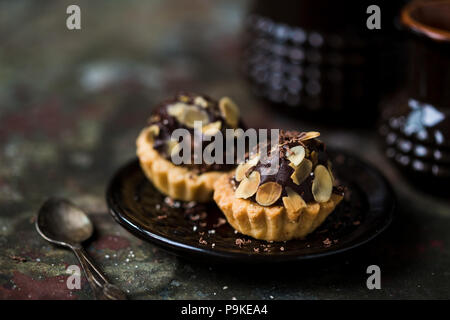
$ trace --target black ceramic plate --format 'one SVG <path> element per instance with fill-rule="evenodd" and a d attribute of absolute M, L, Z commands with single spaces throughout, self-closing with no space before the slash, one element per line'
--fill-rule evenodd
<path fill-rule="evenodd" d="M 253 239 L 235 232 L 225 221 L 222 213 L 214 204 L 200 205 L 171 201 L 156 190 L 143 174 L 137 160 L 133 160 L 118 171 L 111 181 L 107 191 L 107 201 L 111 214 L 117 222 L 137 236 L 156 244 L 173 253 L 197 260 L 201 259 L 210 262 L 247 262 L 251 263 L 270 262 L 283 262 L 316 258 L 336 254 L 359 246 L 374 238 L 389 225 L 393 217 L 395 202 L 393 191 L 385 179 L 376 169 L 356 158 L 341 152 L 332 152 L 334 170 L 339 183 L 347 187 L 346 197 L 320 227 L 305 239 L 270 243 Z"/>

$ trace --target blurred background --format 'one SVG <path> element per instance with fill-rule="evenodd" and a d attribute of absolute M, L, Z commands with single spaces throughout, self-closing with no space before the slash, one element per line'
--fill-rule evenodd
<path fill-rule="evenodd" d="M 66 8 L 74 1 L 40 1 L 0 1 L 0 248 L 0 298 L 90 298 L 89 288 L 74 296 L 61 283 L 66 265 L 74 262 L 70 253 L 57 251 L 39 239 L 32 225 L 35 212 L 48 196 L 56 195 L 69 198 L 91 213 L 100 230 L 98 237 L 88 249 L 105 267 L 105 271 L 134 298 L 340 298 L 388 298 L 393 297 L 448 298 L 450 205 L 447 197 L 428 192 L 426 183 L 408 182 L 387 156 L 380 107 L 406 84 L 408 59 L 405 30 L 401 30 L 398 19 L 400 8 L 408 1 L 382 1 L 382 30 L 369 31 L 365 28 L 366 14 L 362 3 L 341 7 L 326 1 L 288 1 L 282 6 L 270 1 L 217 0 L 171 1 L 76 1 L 81 9 L 81 30 L 68 31 Z M 291 279 L 292 273 L 269 279 L 264 283 L 233 273 L 187 264 L 131 236 L 114 223 L 107 213 L 104 197 L 107 182 L 117 168 L 135 156 L 135 140 L 155 104 L 181 90 L 204 93 L 216 98 L 228 95 L 237 103 L 248 126 L 321 131 L 323 140 L 330 146 L 347 150 L 372 164 L 387 176 L 399 199 L 399 218 L 385 237 L 374 244 L 361 256 L 347 257 L 331 266 L 302 270 L 308 279 Z M 368 292 L 363 283 L 365 265 L 382 263 L 387 271 L 385 292 Z M 318 279 L 326 271 L 327 278 Z"/>

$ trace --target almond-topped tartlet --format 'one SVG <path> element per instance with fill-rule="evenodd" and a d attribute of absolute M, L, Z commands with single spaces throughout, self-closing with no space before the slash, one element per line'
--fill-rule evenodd
<path fill-rule="evenodd" d="M 234 174 L 224 175 L 215 183 L 214 200 L 225 215 L 229 223 L 240 233 L 259 239 L 270 241 L 283 241 L 298 238 L 303 238 L 317 228 L 335 208 L 343 198 L 343 188 L 334 186 L 335 182 L 330 161 L 326 152 L 324 143 L 317 139 L 320 134 L 316 132 L 281 131 L 278 144 L 275 152 L 271 152 L 263 163 L 258 155 L 251 156 L 248 161 L 239 165 Z"/>
<path fill-rule="evenodd" d="M 212 137 L 220 131 L 224 134 L 226 129 L 237 129 L 240 124 L 238 107 L 227 97 L 222 98 L 218 102 L 204 95 L 185 93 L 164 102 L 155 110 L 149 120 L 149 126 L 142 130 L 137 140 L 137 153 L 141 167 L 146 175 L 160 192 L 174 199 L 185 201 L 207 202 L 212 200 L 213 184 L 220 176 L 234 168 L 234 164 L 216 163 L 208 164 L 204 161 L 195 161 L 193 151 L 190 162 L 175 165 L 172 161 L 172 156 L 175 152 L 179 152 L 179 141 L 173 138 L 174 131 L 178 129 L 185 129 L 187 134 L 194 138 L 194 129 L 200 129 L 200 135 Z M 203 152 L 209 142 L 200 139 L 200 143 L 193 138 L 191 144 L 191 149 Z M 194 128 L 194 124 L 202 123 L 200 128 Z M 223 150 L 224 158 L 227 150 Z"/>

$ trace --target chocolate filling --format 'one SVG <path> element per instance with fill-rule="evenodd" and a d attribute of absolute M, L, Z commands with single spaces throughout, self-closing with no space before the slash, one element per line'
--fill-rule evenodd
<path fill-rule="evenodd" d="M 219 107 L 218 102 L 205 95 L 199 95 L 191 93 L 179 93 L 176 97 L 165 101 L 158 105 L 149 120 L 149 125 L 157 125 L 159 128 L 159 134 L 154 139 L 153 148 L 161 155 L 171 162 L 171 157 L 169 152 L 168 145 L 174 130 L 181 128 L 187 129 L 193 138 L 194 134 L 194 129 L 182 123 L 175 117 L 169 114 L 168 107 L 177 103 L 182 103 L 188 106 L 197 108 L 200 111 L 206 113 L 209 124 L 220 120 L 221 124 L 221 132 L 225 138 L 225 129 L 231 129 L 222 116 Z M 225 164 L 226 152 L 224 148 L 223 156 L 224 154 L 223 164 L 206 164 L 203 160 L 201 164 L 194 164 L 194 152 L 191 152 L 191 164 L 181 164 L 197 173 L 202 173 L 210 171 L 228 171 L 234 168 L 234 164 Z M 214 139 L 214 137 L 211 141 L 202 141 L 202 152 Z M 194 150 L 194 139 L 191 139 L 192 145 L 192 150 Z M 243 128 L 243 124 L 239 122 L 239 127 Z"/>
<path fill-rule="evenodd" d="M 282 186 L 282 192 L 280 198 L 272 205 L 283 205 L 282 198 L 287 196 L 286 187 L 290 188 L 301 196 L 305 202 L 311 202 L 315 201 L 312 191 L 312 186 L 314 178 L 314 170 L 318 165 L 322 165 L 330 169 L 329 157 L 326 151 L 326 147 L 324 143 L 317 139 L 302 140 L 306 133 L 302 133 L 295 131 L 282 131 L 281 129 L 279 139 L 279 147 L 278 152 L 272 152 L 269 156 L 269 160 L 264 163 L 260 161 L 253 167 L 247 171 L 246 176 L 248 176 L 254 171 L 259 172 L 261 177 L 259 185 L 260 186 L 268 182 L 275 182 Z M 298 185 L 292 180 L 291 176 L 294 172 L 294 168 L 290 166 L 290 160 L 287 158 L 290 153 L 289 149 L 299 145 L 303 146 L 306 151 L 305 159 L 312 161 L 313 165 L 311 173 L 303 182 Z M 272 163 L 276 163 L 276 159 L 279 161 L 276 174 L 267 174 L 267 169 Z M 344 188 L 334 186 L 332 193 L 343 195 Z M 232 185 L 236 188 L 240 185 L 233 176 L 232 181 Z M 255 195 L 249 198 L 256 203 Z M 313 152 L 317 153 L 316 159 L 313 159 Z"/>

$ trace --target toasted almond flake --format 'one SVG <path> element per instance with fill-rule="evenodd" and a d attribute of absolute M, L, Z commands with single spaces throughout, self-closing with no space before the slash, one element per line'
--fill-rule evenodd
<path fill-rule="evenodd" d="M 310 174 L 312 170 L 313 165 L 311 161 L 305 158 L 300 164 L 299 166 L 294 166 L 292 162 L 290 165 L 293 169 L 294 167 L 294 171 L 290 177 L 295 184 L 299 185 L 305 181 L 306 179 Z"/>
<path fill-rule="evenodd" d="M 222 122 L 221 121 L 217 121 L 208 124 L 202 127 L 202 133 L 206 135 L 210 135 L 210 136 L 214 135 L 221 130 L 222 124 Z"/>
<path fill-rule="evenodd" d="M 304 141 L 316 138 L 320 136 L 320 132 L 310 131 L 308 132 L 303 133 L 303 134 L 300 138 L 301 141 Z"/>
<path fill-rule="evenodd" d="M 245 177 L 248 170 L 257 165 L 257 164 L 259 160 L 260 159 L 259 154 L 256 154 L 246 162 L 244 163 L 239 164 L 235 172 L 235 180 L 239 182 L 240 181 Z"/>
<path fill-rule="evenodd" d="M 305 206 L 306 208 L 306 203 L 300 195 L 290 188 L 286 186 L 286 189 L 287 197 L 283 197 L 282 200 L 287 212 L 290 217 L 295 217 Z"/>
<path fill-rule="evenodd" d="M 325 166 L 321 165 L 317 165 L 314 171 L 314 179 L 312 185 L 312 192 L 314 199 L 318 202 L 325 202 L 329 200 L 331 196 L 332 190 L 332 180 L 328 170 Z"/>
<path fill-rule="evenodd" d="M 236 128 L 238 126 L 239 118 L 240 114 L 239 109 L 235 103 L 229 98 L 228 97 L 224 97 L 220 99 L 219 104 L 219 108 L 221 112 L 222 117 L 225 119 L 226 123 L 232 127 L 232 128 Z"/>
<path fill-rule="evenodd" d="M 179 100 L 185 103 L 189 102 L 190 98 L 188 96 L 184 95 L 180 95 L 179 98 Z"/>
<path fill-rule="evenodd" d="M 188 127 L 193 128 L 196 121 L 201 122 L 202 126 L 204 126 L 208 124 L 209 120 L 208 116 L 203 110 L 199 110 L 199 109 L 193 106 L 187 106 L 185 109 L 184 113 L 182 114 L 178 120 L 182 123 Z"/>
<path fill-rule="evenodd" d="M 209 122 L 208 115 L 203 110 L 199 110 L 197 107 L 184 104 L 186 103 L 178 102 L 168 106 L 167 111 L 169 115 L 175 117 L 180 123 L 185 125 L 193 129 L 195 121 L 199 121 L 202 122 L 202 125 L 207 125 Z"/>
<path fill-rule="evenodd" d="M 194 99 L 194 102 L 195 104 L 200 106 L 204 108 L 207 108 L 208 106 L 208 101 L 203 98 L 204 97 L 198 96 Z"/>
<path fill-rule="evenodd" d="M 242 163 L 237 166 L 235 173 L 235 180 L 239 182 L 243 180 L 246 176 L 247 171 L 255 165 L 250 164 L 252 163 L 246 162 L 248 163 Z"/>
<path fill-rule="evenodd" d="M 160 130 L 159 126 L 155 125 L 151 125 L 147 130 L 148 134 L 148 139 L 151 141 L 156 137 L 159 135 Z"/>
<path fill-rule="evenodd" d="M 253 166 L 254 166 L 258 163 L 260 159 L 260 155 L 258 154 L 254 155 L 246 162 L 252 165 Z"/>
<path fill-rule="evenodd" d="M 265 206 L 269 206 L 273 204 L 280 198 L 282 190 L 282 186 L 279 184 L 275 182 L 267 182 L 260 186 L 257 191 L 256 196 L 256 200 L 260 205 Z"/>
<path fill-rule="evenodd" d="M 187 106 L 185 103 L 178 102 L 173 104 L 172 104 L 167 107 L 167 111 L 169 115 L 174 117 L 177 118 L 181 116 L 184 113 Z"/>
<path fill-rule="evenodd" d="M 177 141 L 173 140 L 169 140 L 168 142 L 167 140 L 167 153 L 172 156 L 172 155 L 178 153 L 181 147 L 179 143 Z"/>
<path fill-rule="evenodd" d="M 289 149 L 290 153 L 291 152 L 287 159 L 296 166 L 298 166 L 303 160 L 305 156 L 305 148 L 302 146 L 296 146 Z"/>
<path fill-rule="evenodd" d="M 260 176 L 259 172 L 255 171 L 254 171 L 248 176 L 250 177 L 245 177 L 240 183 L 238 187 L 235 192 L 235 197 L 237 198 L 241 198 L 246 199 L 254 195 L 256 192 L 258 188 L 260 181 Z"/>

